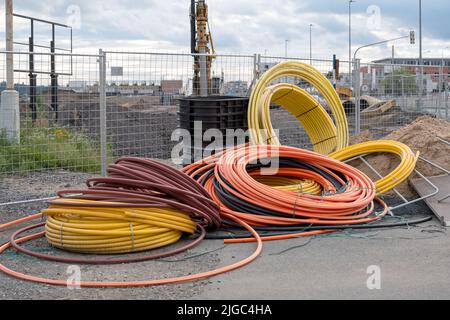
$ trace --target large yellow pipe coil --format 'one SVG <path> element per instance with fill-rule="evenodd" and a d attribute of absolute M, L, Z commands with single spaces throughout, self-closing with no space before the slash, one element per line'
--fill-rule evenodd
<path fill-rule="evenodd" d="M 415 168 L 419 157 L 419 153 L 415 154 L 413 152 L 409 147 L 402 143 L 396 141 L 382 140 L 377 141 L 371 141 L 358 144 L 351 146 L 331 154 L 329 156 L 341 161 L 345 161 L 356 157 L 376 153 L 387 153 L 397 155 L 400 159 L 400 164 L 393 171 L 383 178 L 376 182 L 376 186 L 378 195 L 382 195 L 395 188 L 406 180 L 411 175 Z"/>
<path fill-rule="evenodd" d="M 55 247 L 69 251 L 96 254 L 112 254 L 138 252 L 154 249 L 176 243 L 182 236 L 184 232 L 194 234 L 197 225 L 187 214 L 172 208 L 120 208 L 108 207 L 109 202 L 92 201 L 93 207 L 86 207 L 70 206 L 71 203 L 82 203 L 89 204 L 88 200 L 79 200 L 63 199 L 60 205 L 53 204 L 42 212 L 48 217 L 45 231 L 48 241 Z M 101 203 L 106 207 L 95 207 Z"/>
<path fill-rule="evenodd" d="M 261 126 L 258 131 L 261 139 L 271 145 L 280 145 L 280 142 L 272 126 L 270 114 L 270 107 L 271 103 L 275 103 L 281 106 L 288 111 L 295 117 L 296 117 L 303 126 L 310 139 L 314 151 L 326 155 L 335 150 L 337 143 L 337 133 L 336 128 L 330 116 L 319 102 L 307 92 L 295 85 L 283 83 L 269 87 L 263 92 L 263 96 L 259 100 L 258 109 L 260 113 L 260 122 Z"/>
<path fill-rule="evenodd" d="M 250 139 L 252 144 L 259 145 L 267 144 L 280 145 L 270 122 L 270 102 L 275 102 L 283 106 L 296 116 L 305 128 L 314 145 L 314 150 L 324 154 L 347 147 L 348 143 L 348 125 L 344 109 L 338 95 L 329 80 L 321 73 L 310 65 L 296 61 L 287 61 L 279 64 L 265 72 L 257 82 L 251 94 L 248 113 L 248 121 L 250 132 Z M 284 77 L 295 77 L 308 82 L 322 95 L 330 108 L 334 119 L 334 126 L 326 112 L 314 98 L 304 90 L 292 85 L 283 84 L 270 87 L 273 82 Z"/>

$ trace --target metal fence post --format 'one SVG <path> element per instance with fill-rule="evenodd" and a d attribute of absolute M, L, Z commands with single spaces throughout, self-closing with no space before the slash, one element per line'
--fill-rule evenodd
<path fill-rule="evenodd" d="M 248 89 L 247 93 L 248 97 L 250 95 L 252 90 L 259 78 L 261 74 L 260 70 L 261 60 L 261 54 L 254 54 L 253 57 L 253 75 L 251 83 L 249 88 Z"/>
<path fill-rule="evenodd" d="M 105 54 L 101 48 L 99 51 L 99 91 L 100 127 L 100 133 L 101 165 L 101 172 L 102 176 L 106 176 L 107 172 L 107 142 L 106 119 L 107 115 L 106 114 L 106 52 Z"/>
<path fill-rule="evenodd" d="M 361 91 L 360 70 L 360 59 L 356 59 L 354 62 L 354 75 L 353 79 L 354 79 L 355 101 L 355 133 L 356 135 L 361 133 L 361 111 L 360 104 L 361 94 L 360 89 Z"/>
<path fill-rule="evenodd" d="M 254 54 L 254 82 L 259 79 L 260 73 L 259 69 L 261 64 L 261 54 Z"/>
<path fill-rule="evenodd" d="M 445 91 L 444 95 L 445 103 L 445 120 L 449 120 L 448 115 L 449 115 L 448 108 L 448 103 L 449 93 L 448 95 L 449 86 L 450 84 L 446 80 L 444 89 Z"/>

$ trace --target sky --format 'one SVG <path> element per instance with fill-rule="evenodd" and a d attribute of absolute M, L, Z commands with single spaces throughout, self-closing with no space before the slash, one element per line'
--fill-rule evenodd
<path fill-rule="evenodd" d="M 348 60 L 348 0 L 209 0 L 210 24 L 217 53 L 253 54 L 258 53 L 279 56 L 285 56 L 285 40 L 288 40 L 288 56 L 309 58 L 310 24 L 312 24 L 312 45 L 313 57 L 319 59 L 330 59 L 334 53 L 342 60 Z M 74 34 L 73 43 L 76 52 L 98 52 L 98 48 L 168 52 L 190 52 L 189 19 L 189 0 L 107 0 L 14 0 L 14 11 L 18 13 L 72 25 Z M 352 6 L 352 17 L 353 51 L 362 45 L 408 35 L 410 30 L 416 30 L 416 45 L 411 45 L 407 39 L 362 50 L 359 55 L 365 62 L 390 57 L 394 44 L 397 57 L 417 57 L 419 53 L 418 42 L 418 25 L 419 19 L 418 0 L 358 0 Z M 423 0 L 423 13 L 424 55 L 431 57 L 450 57 L 450 0 Z M 26 41 L 29 33 L 29 22 L 15 17 L 15 41 Z M 38 44 L 48 44 L 50 37 L 50 28 L 40 23 L 36 28 Z M 57 29 L 57 43 L 63 47 L 67 47 L 68 32 L 62 29 Z M 0 47 L 4 49 L 4 21 L 0 21 Z M 4 19 L 4 3 L 2 3 L 0 15 Z"/>

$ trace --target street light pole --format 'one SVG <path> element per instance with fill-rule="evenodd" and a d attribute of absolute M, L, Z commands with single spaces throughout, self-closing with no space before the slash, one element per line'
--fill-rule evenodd
<path fill-rule="evenodd" d="M 419 62 L 422 66 L 423 64 L 423 50 L 422 25 L 422 0 L 419 0 L 419 52 Z"/>
<path fill-rule="evenodd" d="M 449 99 L 449 95 L 448 97 L 449 91 L 449 86 L 448 81 L 443 80 L 443 83 L 444 95 L 443 95 L 445 103 L 445 119 L 448 120 L 449 120 L 449 104 L 448 106 Z M 443 69 L 444 71 L 444 51 L 448 49 L 450 49 L 450 46 L 449 46 L 445 48 L 442 53 L 442 61 Z M 441 72 L 443 73 L 445 71 Z M 444 74 L 443 77 L 444 79 Z M 445 87 L 444 85 L 445 82 Z"/>
<path fill-rule="evenodd" d="M 419 0 L 419 62 L 420 68 L 419 66 L 420 71 L 419 80 L 420 81 L 419 86 L 420 93 L 419 94 L 419 109 L 423 108 L 422 107 L 423 84 L 423 74 L 424 70 L 423 65 L 423 44 L 422 23 L 422 0 Z"/>
<path fill-rule="evenodd" d="M 448 46 L 442 49 L 442 66 L 444 69 L 445 65 L 445 51 L 449 49 L 450 49 L 450 46 Z"/>
<path fill-rule="evenodd" d="M 366 45 L 360 47 L 355 51 L 353 59 L 356 60 L 357 56 L 357 54 L 361 49 L 374 46 L 383 44 L 399 40 L 408 38 L 411 36 L 407 35 L 409 36 L 404 36 L 387 40 L 382 41 Z"/>
<path fill-rule="evenodd" d="M 352 32 L 351 34 L 352 28 L 352 24 L 351 13 L 352 15 L 351 4 L 357 1 L 353 0 L 349 0 L 349 72 L 350 86 L 352 86 Z"/>
<path fill-rule="evenodd" d="M 289 57 L 288 56 L 288 44 L 289 40 L 287 38 L 285 41 L 285 58 Z"/>
<path fill-rule="evenodd" d="M 450 48 L 450 46 L 448 46 L 442 49 L 442 56 L 439 81 L 439 93 L 442 100 L 443 98 L 443 103 L 442 101 L 441 105 L 443 109 L 445 104 L 445 108 L 446 118 L 447 120 L 448 110 L 448 109 L 446 105 L 446 89 L 444 73 L 445 67 L 444 55 L 444 51 L 449 48 Z"/>

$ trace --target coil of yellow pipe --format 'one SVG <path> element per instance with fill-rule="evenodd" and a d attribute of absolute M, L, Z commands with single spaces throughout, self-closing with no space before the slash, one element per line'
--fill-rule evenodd
<path fill-rule="evenodd" d="M 378 195 L 382 195 L 395 188 L 406 180 L 411 175 L 415 168 L 419 157 L 419 153 L 415 154 L 413 152 L 409 147 L 402 143 L 396 141 L 382 140 L 377 141 L 370 141 L 354 145 L 333 153 L 329 156 L 341 161 L 345 161 L 356 157 L 376 153 L 388 153 L 396 155 L 400 158 L 400 164 L 393 171 L 383 178 L 376 182 L 376 186 Z"/>
<path fill-rule="evenodd" d="M 313 142 L 316 151 L 326 154 L 335 150 L 339 150 L 348 146 L 348 124 L 344 109 L 337 93 L 327 78 L 316 69 L 309 65 L 298 61 L 287 61 L 279 64 L 265 72 L 257 82 L 252 91 L 249 103 L 248 118 L 251 143 L 255 145 L 267 144 L 280 145 L 274 133 L 270 120 L 270 103 L 273 98 L 278 99 L 277 103 L 285 107 L 296 116 L 301 115 L 301 121 Z M 329 123 L 330 119 L 326 112 L 309 93 L 294 86 L 284 84 L 267 89 L 273 82 L 284 77 L 295 77 L 304 80 L 313 86 L 323 96 L 331 111 L 334 119 L 334 125 Z M 283 93 L 291 96 L 283 99 Z M 315 116 L 307 114 L 315 111 Z M 304 115 L 300 110 L 306 111 Z"/>
<path fill-rule="evenodd" d="M 45 230 L 47 239 L 54 247 L 74 252 L 98 254 L 114 254 L 139 252 L 166 246 L 177 242 L 184 233 L 194 234 L 197 225 L 187 214 L 172 208 L 122 208 L 106 207 L 111 203 L 106 202 L 92 201 L 92 203 L 105 205 L 105 207 L 83 207 L 69 206 L 75 202 L 82 202 L 89 205 L 90 200 L 80 200 L 67 199 L 60 201 L 60 205 L 53 204 L 42 212 L 48 217 Z"/>
<path fill-rule="evenodd" d="M 253 178 L 259 182 L 272 187 L 279 190 L 297 192 L 301 191 L 302 193 L 307 194 L 317 195 L 321 193 L 323 189 L 317 182 L 309 180 L 302 180 L 294 179 L 286 177 L 268 176 L 257 176 Z"/>
<path fill-rule="evenodd" d="M 258 101 L 258 109 L 260 121 L 256 128 L 260 136 L 261 141 L 274 145 L 280 145 L 280 142 L 272 126 L 270 114 L 270 107 L 271 103 L 276 103 L 291 113 L 303 126 L 310 139 L 313 146 L 313 150 L 322 154 L 328 154 L 335 150 L 337 142 L 337 135 L 336 128 L 331 118 L 321 104 L 306 91 L 294 85 L 282 83 L 266 88 L 262 96 Z"/>

